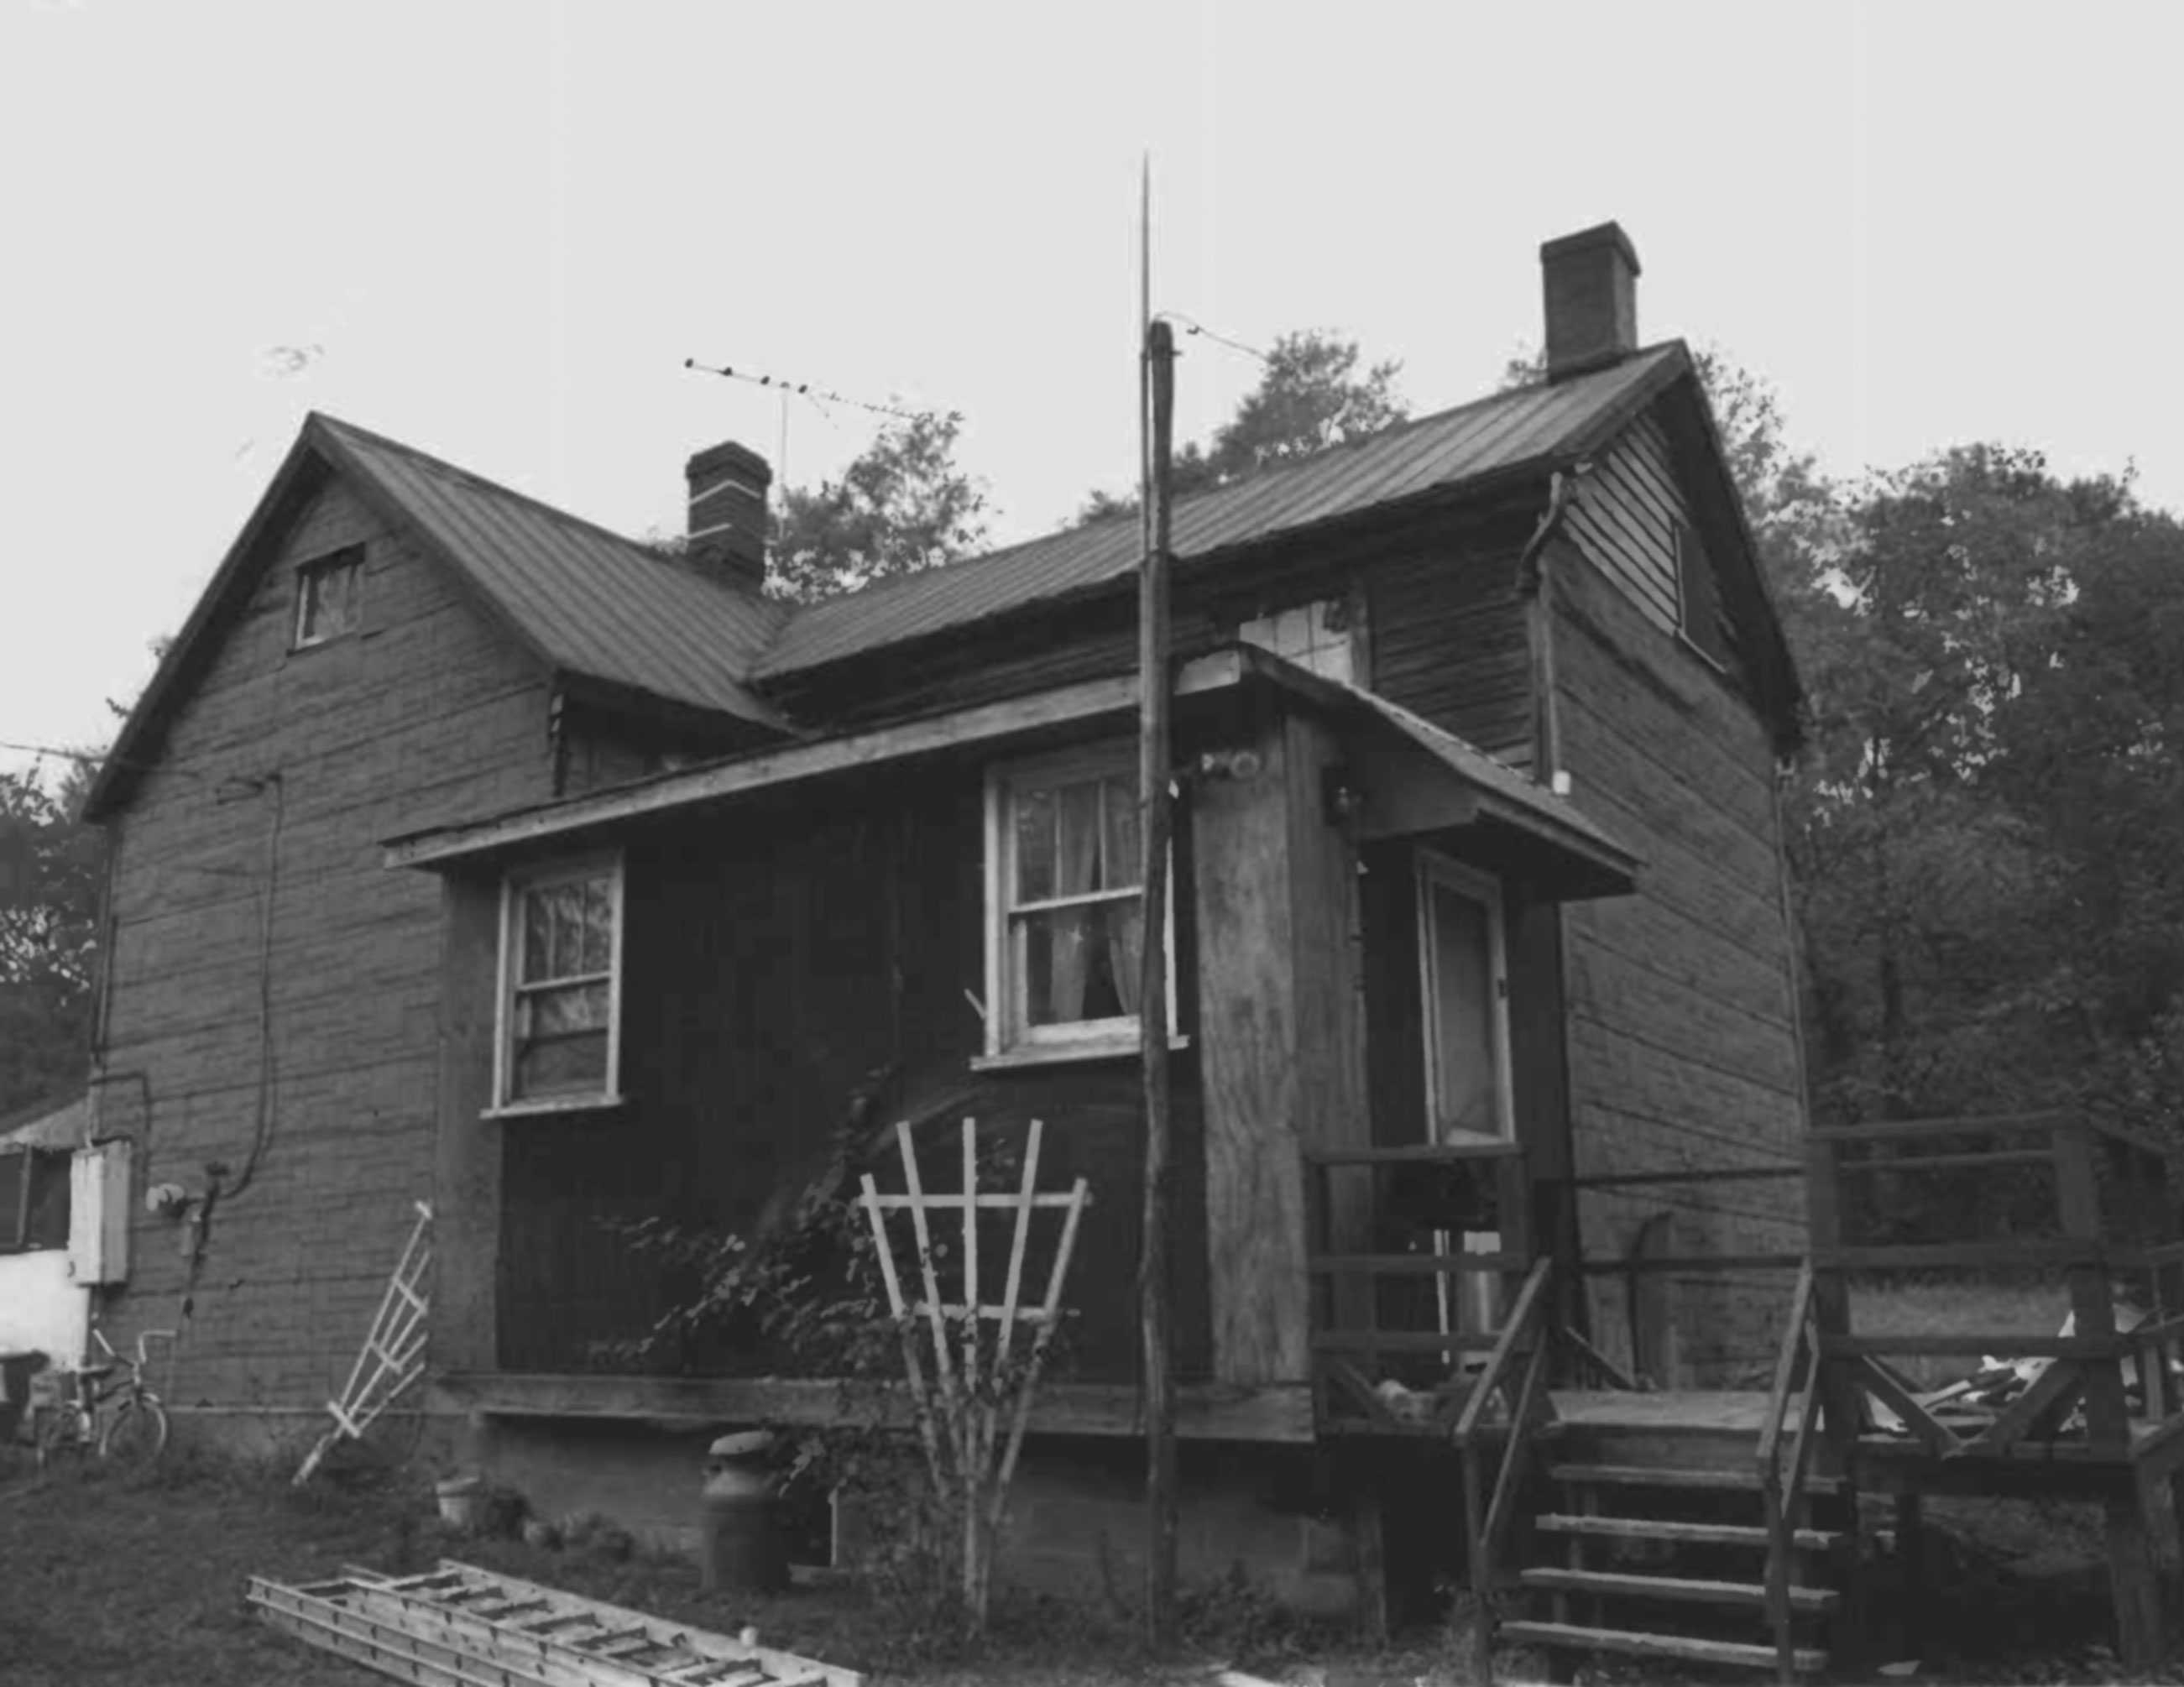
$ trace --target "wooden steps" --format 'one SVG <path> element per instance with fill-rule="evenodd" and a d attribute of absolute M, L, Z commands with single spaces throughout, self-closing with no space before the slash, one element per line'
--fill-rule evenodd
<path fill-rule="evenodd" d="M 1741 1545 L 1763 1549 L 1769 1544 L 1765 1528 L 1758 1525 L 1724 1524 L 1660 1518 L 1546 1513 L 1535 1519 L 1534 1528 L 1545 1533 L 1585 1534 L 1625 1539 Z M 1802 1551 L 1831 1551 L 1844 1538 L 1839 1531 L 1800 1528 L 1794 1532 L 1795 1545 Z"/>
<path fill-rule="evenodd" d="M 1532 1520 L 1529 1548 L 1513 1579 L 1522 1619 L 1499 1624 L 1502 1638 L 1564 1653 L 1614 1653 L 1811 1676 L 1828 1668 L 1825 1623 L 1844 1609 L 1844 1595 L 1829 1581 L 1848 1561 L 1855 1538 L 1836 1516 L 1813 1514 L 1843 1495 L 1839 1478 L 1809 1476 L 1791 1515 L 1786 1575 L 1789 1659 L 1770 1617 L 1769 1566 L 1773 1547 L 1761 1500 L 1758 1416 L 1734 1398 L 1721 1410 L 1690 1411 L 1691 1431 L 1681 1433 L 1678 1415 L 1652 1401 L 1613 1397 L 1591 1404 L 1591 1421 L 1579 1414 L 1536 1467 L 1554 1497 Z"/>
<path fill-rule="evenodd" d="M 1758 1493 L 1759 1484 L 1756 1465 L 1731 1468 L 1658 1464 L 1637 1465 L 1560 1463 L 1549 1467 L 1550 1480 L 1580 1487 L 1628 1486 Z M 1808 1494 L 1831 1496 L 1841 1491 L 1841 1484 L 1837 1478 L 1814 1474 L 1808 1477 L 1805 1485 Z"/>
<path fill-rule="evenodd" d="M 1762 1608 L 1769 1597 L 1764 1584 L 1552 1567 L 1535 1567 L 1523 1570 L 1520 1578 L 1524 1586 L 1552 1590 Z M 1792 1608 L 1810 1614 L 1822 1614 L 1836 1609 L 1841 1596 L 1832 1590 L 1792 1586 L 1789 1590 Z"/>
<path fill-rule="evenodd" d="M 1553 1649 L 1610 1652 L 1772 1669 L 1779 1660 L 1774 1646 L 1636 1631 L 1612 1629 L 1552 1622 L 1520 1621 L 1503 1623 L 1500 1631 L 1507 1639 Z M 1799 1648 L 1793 1652 L 1794 1668 L 1803 1673 L 1818 1673 L 1828 1668 L 1828 1653 L 1819 1649 Z"/>

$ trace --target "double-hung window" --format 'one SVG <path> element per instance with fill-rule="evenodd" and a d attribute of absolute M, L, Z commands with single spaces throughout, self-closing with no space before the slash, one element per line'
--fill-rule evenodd
<path fill-rule="evenodd" d="M 495 1100 L 499 1107 L 517 1110 L 608 1103 L 617 1100 L 623 877 L 619 860 L 607 857 L 510 875 L 504 886 L 502 916 L 501 994 Z"/>
<path fill-rule="evenodd" d="M 989 1055 L 1121 1052 L 1136 1047 L 1145 923 L 1139 811 L 1133 749 L 1126 744 L 997 768 L 988 777 L 988 958 L 987 1052 Z M 1174 999 L 1171 944 L 1168 996 L 1172 1030 Z"/>

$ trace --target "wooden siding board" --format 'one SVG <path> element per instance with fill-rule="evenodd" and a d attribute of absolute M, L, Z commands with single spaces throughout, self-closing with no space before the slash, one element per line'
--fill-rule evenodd
<path fill-rule="evenodd" d="M 317 1407 L 345 1376 L 412 1217 L 410 1202 L 431 1192 L 437 1077 L 440 886 L 422 876 L 386 873 L 375 847 L 379 838 L 460 807 L 544 795 L 543 676 L 475 615 L 432 565 L 336 480 L 321 489 L 281 536 L 198 682 L 173 702 L 157 769 L 136 782 L 119 815 L 114 907 L 118 929 L 102 1105 L 104 1125 L 139 1137 L 148 1178 L 199 1185 L 208 1160 L 241 1168 L 251 1140 L 257 1098 L 259 895 L 270 816 L 267 799 L 221 782 L 281 773 L 281 831 L 273 932 L 276 1083 L 271 1135 L 248 1190 L 215 1211 L 171 1399 Z M 295 565 L 359 541 L 368 545 L 361 637 L 291 654 Z M 131 1290 L 116 1309 L 117 1339 L 175 1323 L 187 1272 L 170 1222 L 137 1212 Z M 139 1072 L 150 1088 L 149 1118 L 132 1077 Z"/>
<path fill-rule="evenodd" d="M 1409 554 L 1382 560 L 1361 570 L 1372 634 L 1372 688 L 1458 736 L 1520 766 L 1529 765 L 1532 728 L 1529 651 L 1522 604 L 1514 590 L 1514 565 L 1521 536 L 1489 531 L 1475 548 L 1460 550 L 1423 544 Z"/>
<path fill-rule="evenodd" d="M 890 1184 L 899 1175 L 886 1126 L 916 1097 L 956 1098 L 931 1129 L 949 1139 L 960 1116 L 975 1116 L 983 1133 L 1017 1142 L 1034 1116 L 1047 1122 L 1041 1183 L 1057 1186 L 1081 1172 L 1093 1187 L 1067 1299 L 1074 1310 L 1060 1373 L 1125 1381 L 1136 1376 L 1135 1272 L 1141 1133 L 1134 1061 L 971 1073 L 983 1036 L 965 992 L 983 998 L 982 777 L 967 761 L 912 780 L 878 776 L 793 804 L 749 806 L 731 817 L 683 817 L 632 836 L 627 860 L 623 1108 L 594 1120 L 509 1121 L 496 1345 L 501 1366 L 529 1372 L 611 1369 L 632 1364 L 614 1345 L 638 1334 L 686 1289 L 617 1247 L 610 1224 L 649 1213 L 690 1225 L 747 1233 L 770 1195 L 823 1172 L 836 1133 L 859 1111 L 874 1144 L 873 1170 Z M 1195 1066 L 1188 1053 L 1176 1060 L 1180 1372 L 1204 1376 L 1211 1343 L 1201 1228 L 1204 1194 Z M 794 1357 L 722 1337 L 660 1349 L 643 1363 L 724 1375 L 780 1368 Z M 1178 862 L 1178 925 L 1187 917 L 1188 857 Z M 934 1186 L 953 1187 L 957 1172 L 934 1161 Z"/>
<path fill-rule="evenodd" d="M 1646 417 L 1625 430 L 1577 485 L 1569 524 L 1572 533 L 1593 562 L 1616 580 L 1655 623 L 1673 632 L 1678 624 L 1679 594 L 1674 523 L 1685 516 L 1685 502 L 1669 460 L 1665 439 Z"/>
<path fill-rule="evenodd" d="M 1557 544 L 1551 560 L 1564 750 L 1578 801 L 1635 850 L 1644 863 L 1637 896 L 1573 905 L 1564 910 L 1571 1112 L 1579 1174 L 1691 1168 L 1796 1157 L 1801 1122 L 1774 827 L 1771 749 L 1752 710 L 1619 582 L 1598 567 L 1580 532 L 1575 549 Z M 1588 1257 L 1616 1259 L 1655 1214 L 1670 1214 L 1675 1254 L 1794 1250 L 1803 1234 L 1795 1183 L 1724 1193 L 1687 1185 L 1580 1196 L 1579 1220 Z M 1667 1289 L 1681 1363 L 1701 1381 L 1724 1378 L 1764 1357 L 1783 1286 L 1763 1272 L 1735 1281 L 1676 1283 Z M 1631 1320 L 1624 1285 L 1613 1278 L 1588 1283 L 1591 1320 L 1609 1353 L 1627 1358 Z M 1600 487 L 1623 494 L 1636 520 L 1655 493 L 1636 496 L 1644 467 L 1621 465 Z"/>
<path fill-rule="evenodd" d="M 1307 1333 L 1304 1325 L 1298 1044 L 1301 1033 L 1286 787 L 1290 771 L 1282 721 L 1277 717 L 1260 721 L 1250 741 L 1260 763 L 1253 777 L 1206 780 L 1194 787 L 1190 820 L 1195 847 L 1195 905 L 1200 946 L 1200 1061 L 1206 1114 L 1206 1243 L 1213 1322 L 1213 1370 L 1217 1381 L 1256 1383 L 1303 1378 Z"/>

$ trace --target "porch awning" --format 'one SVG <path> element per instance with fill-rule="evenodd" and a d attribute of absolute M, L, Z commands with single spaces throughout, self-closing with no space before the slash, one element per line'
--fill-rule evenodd
<path fill-rule="evenodd" d="M 1634 888 L 1638 858 L 1567 798 L 1552 794 L 1487 754 L 1371 691 L 1320 677 L 1256 647 L 1237 645 L 1180 664 L 1173 683 L 1178 699 L 1201 698 L 1250 686 L 1271 687 L 1344 728 L 1348 777 L 1362 802 L 1355 819 L 1362 839 L 1425 837 L 1468 827 L 1485 846 L 1566 899 L 1625 894 Z M 974 749 L 1136 710 L 1138 683 L 1131 674 L 1100 679 L 933 717 L 760 751 L 610 789 L 397 838 L 385 844 L 388 866 L 446 866 L 554 839 L 610 831 L 631 821 L 924 755 Z"/>
<path fill-rule="evenodd" d="M 1350 765 L 1342 771 L 1354 808 L 1355 833 L 1363 841 L 1421 838 L 1471 827 L 1500 867 L 1529 877 L 1560 900 L 1628 894 L 1635 888 L 1640 858 L 1568 796 L 1557 794 L 1487 753 L 1378 693 L 1354 685 L 1321 677 L 1262 651 L 1251 650 L 1246 658 L 1251 670 L 1344 726 Z"/>

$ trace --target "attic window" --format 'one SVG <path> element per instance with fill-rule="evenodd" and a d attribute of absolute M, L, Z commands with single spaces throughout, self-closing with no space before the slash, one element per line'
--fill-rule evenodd
<path fill-rule="evenodd" d="M 1244 622 L 1238 629 L 1239 641 L 1262 648 L 1322 677 L 1346 683 L 1356 682 L 1356 643 L 1350 605 L 1341 599 L 1323 599 Z"/>
<path fill-rule="evenodd" d="M 360 587 L 364 549 L 356 546 L 304 563 L 298 570 L 294 648 L 302 649 L 320 644 L 356 630 L 360 624 Z"/>
<path fill-rule="evenodd" d="M 1720 598 L 1719 579 L 1710 559 L 1690 524 L 1679 521 L 1674 524 L 1680 629 L 1685 640 L 1711 663 L 1726 669 L 1733 655 L 1733 637 Z"/>

